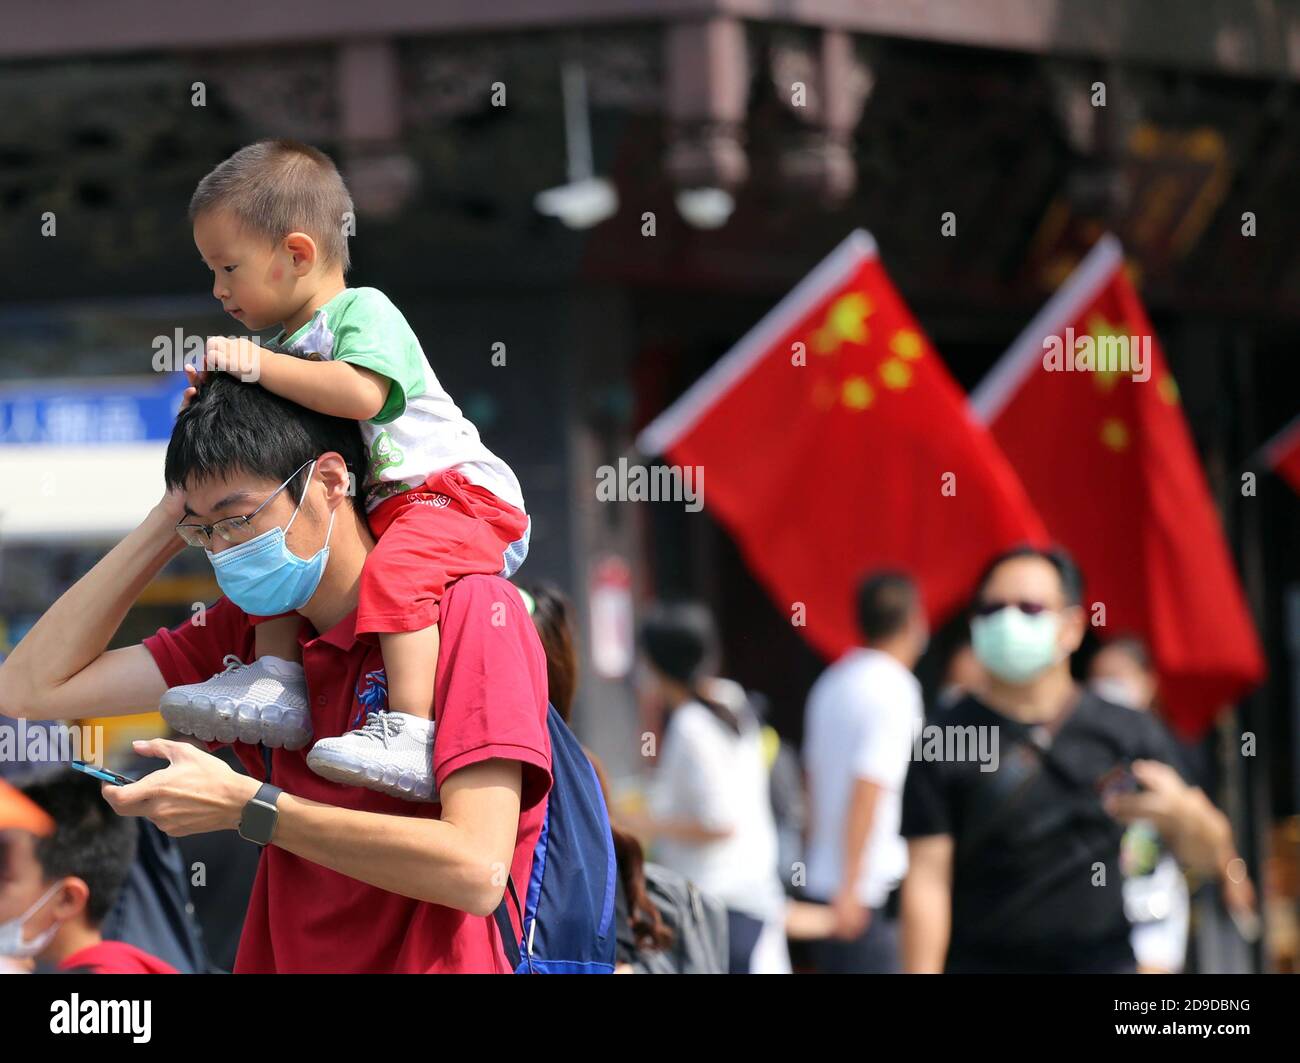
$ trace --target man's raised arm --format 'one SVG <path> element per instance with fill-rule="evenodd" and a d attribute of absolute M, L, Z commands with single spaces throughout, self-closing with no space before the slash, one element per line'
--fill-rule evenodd
<path fill-rule="evenodd" d="M 126 714 L 154 709 L 167 686 L 149 651 L 140 645 L 104 651 L 140 592 L 184 545 L 173 529 L 184 512 L 181 495 L 170 491 L 139 525 L 54 603 L 0 666 L 0 713 L 31 719 L 53 719 Z"/>

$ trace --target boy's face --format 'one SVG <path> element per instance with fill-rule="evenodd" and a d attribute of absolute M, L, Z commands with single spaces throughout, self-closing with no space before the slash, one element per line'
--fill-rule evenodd
<path fill-rule="evenodd" d="M 282 243 L 278 245 L 247 231 L 227 212 L 211 211 L 197 216 L 193 226 L 194 239 L 203 261 L 213 272 L 213 294 L 222 304 L 223 309 L 253 333 L 278 326 L 296 310 L 294 292 L 302 269 L 293 252 Z"/>
<path fill-rule="evenodd" d="M 27 831 L 15 829 L 0 832 L 0 925 L 22 917 L 50 891 L 52 883 L 46 882 L 43 870 L 36 857 L 36 837 Z M 60 911 L 67 906 L 65 900 L 54 894 L 27 916 L 22 925 L 22 940 L 31 942 L 48 930 L 53 923 L 59 920 Z"/>

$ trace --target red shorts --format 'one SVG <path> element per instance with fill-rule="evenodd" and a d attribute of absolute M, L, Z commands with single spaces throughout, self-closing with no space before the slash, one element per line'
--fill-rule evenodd
<path fill-rule="evenodd" d="M 511 575 L 526 555 L 529 524 L 526 514 L 454 470 L 432 474 L 422 487 L 388 498 L 369 513 L 370 528 L 377 541 L 364 564 L 360 582 L 356 630 L 358 636 L 419 630 L 435 625 L 439 618 L 440 602 L 448 584 L 470 574 Z M 272 618 L 249 617 L 253 625 Z"/>

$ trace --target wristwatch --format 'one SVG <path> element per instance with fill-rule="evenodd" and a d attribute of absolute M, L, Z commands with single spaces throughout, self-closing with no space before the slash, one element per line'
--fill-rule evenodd
<path fill-rule="evenodd" d="M 264 847 L 270 843 L 278 818 L 276 802 L 282 793 L 281 789 L 269 783 L 263 783 L 255 795 L 244 807 L 238 827 L 238 833 L 244 839 Z"/>

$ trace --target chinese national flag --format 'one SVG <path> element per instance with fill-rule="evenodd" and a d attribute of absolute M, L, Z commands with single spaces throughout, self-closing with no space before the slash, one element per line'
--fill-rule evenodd
<path fill-rule="evenodd" d="M 1161 348 L 1126 272 L 1118 240 L 1105 236 L 1027 328 L 971 398 L 977 414 L 988 423 L 1053 536 L 1074 554 L 1084 573 L 1088 605 L 1105 604 L 1105 627 L 1098 634 L 1137 633 L 1148 642 L 1160 676 L 1162 701 L 1170 723 L 1190 738 L 1202 733 L 1219 711 L 1261 681 L 1265 669 L 1259 640 Z M 1116 338 L 1149 343 L 1145 382 L 1128 372 L 1079 369 L 1073 358 L 1091 336 L 1096 357 L 1117 349 Z M 1045 360 L 1052 336 L 1058 339 L 1073 371 L 1048 371 Z"/>
<path fill-rule="evenodd" d="M 1296 492 L 1300 494 L 1300 418 L 1297 418 L 1272 440 L 1265 450 L 1265 457 L 1268 465 L 1292 487 Z"/>
<path fill-rule="evenodd" d="M 1044 537 L 1044 530 L 1010 468 L 986 432 L 971 416 L 964 398 L 888 279 L 870 236 L 856 231 L 692 387 L 639 436 L 638 449 L 703 471 L 703 502 L 732 533 L 750 567 L 781 609 L 824 656 L 834 656 L 858 642 L 853 597 L 862 574 L 879 566 L 901 567 L 919 581 L 930 616 L 939 621 L 967 602 L 982 566 L 1004 547 Z"/>

